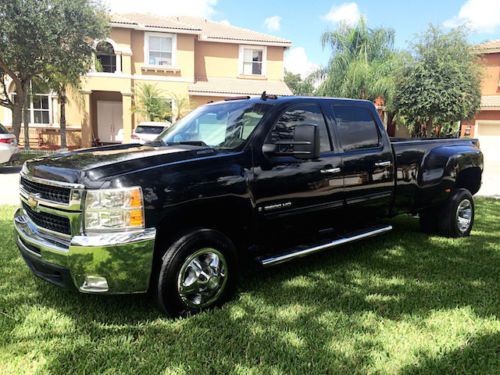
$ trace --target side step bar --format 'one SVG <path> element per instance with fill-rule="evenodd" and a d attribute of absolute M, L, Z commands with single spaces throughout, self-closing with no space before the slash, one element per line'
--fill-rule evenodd
<path fill-rule="evenodd" d="M 339 246 L 348 243 L 379 235 L 391 231 L 393 226 L 389 225 L 381 225 L 379 226 L 373 227 L 351 233 L 344 237 L 308 248 L 301 246 L 280 254 L 258 258 L 257 260 L 262 266 L 267 267 L 286 262 L 296 258 L 302 257 L 330 248 Z"/>

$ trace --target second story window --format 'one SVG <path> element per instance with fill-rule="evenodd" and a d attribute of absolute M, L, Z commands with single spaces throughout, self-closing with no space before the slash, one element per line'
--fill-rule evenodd
<path fill-rule="evenodd" d="M 175 35 L 158 33 L 146 33 L 145 38 L 145 61 L 148 66 L 163 66 L 170 67 L 175 65 L 175 48 L 176 40 Z"/>
<path fill-rule="evenodd" d="M 99 42 L 96 47 L 96 54 L 100 67 L 99 67 L 102 72 L 109 73 L 115 73 L 117 69 L 116 63 L 117 61 L 117 57 L 114 50 L 113 46 L 108 42 Z"/>
<path fill-rule="evenodd" d="M 240 74 L 245 75 L 255 75 L 264 76 L 265 74 L 266 47 L 249 46 L 240 46 Z"/>

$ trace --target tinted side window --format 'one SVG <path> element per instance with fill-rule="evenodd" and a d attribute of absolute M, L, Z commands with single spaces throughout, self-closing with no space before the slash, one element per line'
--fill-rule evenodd
<path fill-rule="evenodd" d="M 8 134 L 8 132 L 6 128 L 1 124 L 0 125 L 0 134 Z"/>
<path fill-rule="evenodd" d="M 305 124 L 318 126 L 320 135 L 320 152 L 326 152 L 331 151 L 331 147 L 327 129 L 320 107 L 317 105 L 307 105 L 305 104 L 292 107 L 282 114 L 270 133 L 268 137 L 268 143 L 274 143 L 280 140 L 292 140 L 293 138 L 295 127 Z"/>
<path fill-rule="evenodd" d="M 345 152 L 346 151 L 368 148 L 377 148 L 380 144 L 380 138 L 377 126 L 370 113 L 367 109 L 357 107 L 343 106 L 335 106 L 334 109 L 339 138 Z"/>

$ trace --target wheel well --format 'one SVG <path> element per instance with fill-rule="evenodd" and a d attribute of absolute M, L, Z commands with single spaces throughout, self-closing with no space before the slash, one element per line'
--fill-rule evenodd
<path fill-rule="evenodd" d="M 235 223 L 231 223 L 223 219 L 222 215 L 214 215 L 212 210 L 199 210 L 196 215 L 188 211 L 179 211 L 174 215 L 169 215 L 156 226 L 157 232 L 157 237 L 155 243 L 152 272 L 150 280 L 150 290 L 161 267 L 161 258 L 165 251 L 177 240 L 183 236 L 197 229 L 211 229 L 219 231 L 230 239 L 237 249 L 244 248 L 246 242 L 245 229 Z M 202 213 L 207 212 L 207 214 Z"/>
<path fill-rule="evenodd" d="M 455 187 L 458 188 L 464 188 L 470 191 L 471 194 L 474 194 L 478 192 L 481 186 L 481 178 L 482 172 L 480 168 L 468 168 L 460 171 L 457 177 Z"/>

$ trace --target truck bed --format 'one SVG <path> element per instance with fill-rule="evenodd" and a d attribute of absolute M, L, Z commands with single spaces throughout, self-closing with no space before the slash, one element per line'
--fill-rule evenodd
<path fill-rule="evenodd" d="M 479 143 L 477 139 L 465 138 L 390 138 L 395 160 L 395 209 L 403 211 L 414 210 L 439 200 L 446 190 L 452 186 L 450 175 L 457 166 L 455 164 L 455 155 L 472 155 L 468 158 L 461 158 L 456 163 L 467 163 L 468 159 L 472 164 L 475 159 L 480 158 L 480 168 L 470 169 L 476 171 L 477 176 L 471 176 L 471 181 L 475 181 L 474 185 L 467 186 L 473 195 L 479 189 L 481 179 L 482 155 L 479 149 Z"/>

